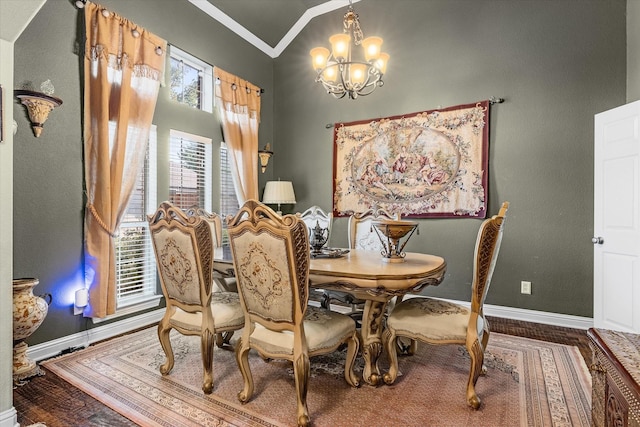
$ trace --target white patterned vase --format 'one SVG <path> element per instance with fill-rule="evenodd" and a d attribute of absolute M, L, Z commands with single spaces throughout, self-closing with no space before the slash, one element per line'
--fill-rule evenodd
<path fill-rule="evenodd" d="M 39 284 L 39 280 L 34 278 L 13 279 L 13 341 L 14 345 L 13 362 L 13 376 L 14 382 L 21 381 L 32 376 L 42 373 L 36 363 L 28 358 L 27 353 L 28 345 L 23 341 L 34 333 L 44 320 L 48 312 L 48 306 L 51 301 L 51 295 L 35 296 L 32 289 Z M 45 298 L 49 298 L 48 302 Z"/>

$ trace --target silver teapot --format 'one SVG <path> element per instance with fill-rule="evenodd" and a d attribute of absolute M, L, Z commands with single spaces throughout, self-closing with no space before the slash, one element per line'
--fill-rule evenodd
<path fill-rule="evenodd" d="M 310 245 L 314 253 L 319 253 L 327 242 L 329 237 L 329 229 L 321 227 L 318 220 L 316 226 L 310 230 Z"/>

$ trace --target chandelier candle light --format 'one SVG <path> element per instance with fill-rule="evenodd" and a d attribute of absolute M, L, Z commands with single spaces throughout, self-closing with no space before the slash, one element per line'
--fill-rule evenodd
<path fill-rule="evenodd" d="M 365 38 L 361 29 L 358 17 L 350 4 L 348 10 L 343 19 L 343 33 L 335 34 L 329 38 L 332 49 L 331 53 L 326 47 L 316 47 L 310 51 L 314 69 L 317 74 L 316 81 L 322 84 L 326 90 L 336 98 L 343 98 L 346 94 L 351 99 L 370 94 L 378 87 L 384 84 L 382 78 L 386 71 L 389 55 L 381 52 L 382 38 L 373 36 Z M 355 53 L 354 47 L 361 45 L 363 49 L 361 56 Z"/>

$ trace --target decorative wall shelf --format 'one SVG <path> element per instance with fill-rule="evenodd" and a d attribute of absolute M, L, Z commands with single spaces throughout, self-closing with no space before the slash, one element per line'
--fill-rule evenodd
<path fill-rule="evenodd" d="M 27 107 L 28 112 L 35 136 L 38 137 L 41 135 L 44 122 L 46 121 L 50 112 L 56 107 L 62 105 L 62 99 L 39 92 L 28 90 L 14 90 L 14 95 L 20 99 L 21 103 Z"/>

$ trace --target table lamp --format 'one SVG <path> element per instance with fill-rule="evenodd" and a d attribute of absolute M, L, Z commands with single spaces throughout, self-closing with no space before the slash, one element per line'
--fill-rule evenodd
<path fill-rule="evenodd" d="M 278 208 L 277 213 L 282 216 L 282 211 L 280 209 L 280 204 L 294 204 L 296 203 L 294 191 L 291 181 L 268 181 L 265 186 L 262 203 L 269 204 L 277 204 Z"/>

